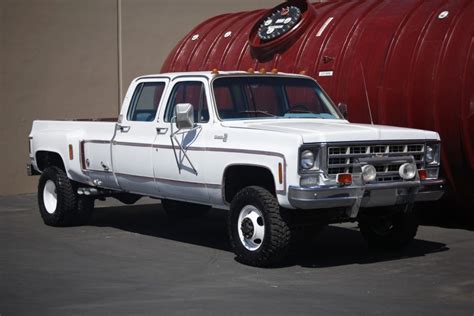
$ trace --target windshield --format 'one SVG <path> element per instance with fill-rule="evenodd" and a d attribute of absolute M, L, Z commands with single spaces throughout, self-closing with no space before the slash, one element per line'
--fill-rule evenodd
<path fill-rule="evenodd" d="M 329 98 L 313 80 L 301 78 L 250 76 L 241 77 L 228 77 L 218 78 L 214 81 L 213 85 L 217 109 L 219 116 L 222 120 L 257 119 L 274 118 L 307 118 L 330 119 L 339 119 L 340 117 Z"/>

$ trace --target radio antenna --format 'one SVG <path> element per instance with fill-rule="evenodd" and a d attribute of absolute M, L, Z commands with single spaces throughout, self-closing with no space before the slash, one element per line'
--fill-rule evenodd
<path fill-rule="evenodd" d="M 367 103 L 370 119 L 371 124 L 374 125 L 371 108 L 370 103 L 370 101 L 367 88 L 366 80 L 364 72 L 364 69 L 361 61 L 360 64 L 363 80 L 365 92 Z"/>

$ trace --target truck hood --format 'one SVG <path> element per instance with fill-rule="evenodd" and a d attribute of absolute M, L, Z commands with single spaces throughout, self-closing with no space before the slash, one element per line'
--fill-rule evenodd
<path fill-rule="evenodd" d="M 401 140 L 439 140 L 439 135 L 435 132 L 416 129 L 397 127 L 380 125 L 358 124 L 354 124 L 344 120 L 312 119 L 280 119 L 233 121 L 226 121 L 221 124 L 227 127 L 271 131 L 279 133 L 292 134 L 301 136 L 304 143 L 329 142 L 333 142 L 370 141 Z"/>

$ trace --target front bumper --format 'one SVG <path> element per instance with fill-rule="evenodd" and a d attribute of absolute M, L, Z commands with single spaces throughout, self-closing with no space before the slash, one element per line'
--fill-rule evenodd
<path fill-rule="evenodd" d="M 440 199 L 444 193 L 444 180 L 426 180 L 422 181 L 398 182 L 358 185 L 344 186 L 322 186 L 310 188 L 294 187 L 290 187 L 288 196 L 290 204 L 297 209 L 319 209 L 341 207 L 353 207 L 352 214 L 357 214 L 359 207 L 372 207 L 396 205 L 419 201 L 435 201 Z"/>

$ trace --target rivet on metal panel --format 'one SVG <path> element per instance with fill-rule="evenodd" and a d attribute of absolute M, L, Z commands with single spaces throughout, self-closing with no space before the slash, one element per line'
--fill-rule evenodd
<path fill-rule="evenodd" d="M 449 11 L 445 11 L 441 12 L 438 16 L 438 19 L 444 19 L 449 16 Z"/>
<path fill-rule="evenodd" d="M 191 40 L 194 41 L 198 39 L 199 38 L 199 34 L 196 34 L 192 36 Z"/>
<path fill-rule="evenodd" d="M 224 36 L 226 38 L 230 37 L 232 34 L 232 33 L 233 32 L 229 31 L 225 33 Z"/>

